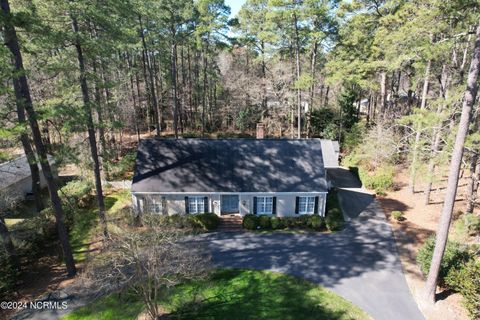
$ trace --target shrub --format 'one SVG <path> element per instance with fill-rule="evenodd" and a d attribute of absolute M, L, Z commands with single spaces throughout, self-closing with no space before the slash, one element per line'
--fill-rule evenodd
<path fill-rule="evenodd" d="M 83 179 L 78 180 L 74 180 L 69 182 L 64 186 L 60 190 L 60 194 L 65 197 L 69 204 L 81 207 L 85 207 L 89 204 L 92 197 L 90 197 L 90 193 L 93 188 L 93 183 L 89 180 Z"/>
<path fill-rule="evenodd" d="M 271 220 L 271 228 L 275 230 L 282 229 L 286 228 L 285 227 L 285 220 L 284 218 L 272 217 Z"/>
<path fill-rule="evenodd" d="M 205 213 L 201 214 L 198 214 L 191 216 L 194 222 L 196 222 L 199 226 L 205 230 L 209 231 L 213 230 L 217 228 L 220 222 L 219 218 L 216 214 L 212 213 Z"/>
<path fill-rule="evenodd" d="M 108 163 L 108 167 L 110 174 L 113 179 L 126 179 L 130 178 L 132 173 L 134 169 L 136 158 L 136 152 L 131 152 L 124 155 L 118 162 L 114 163 Z"/>
<path fill-rule="evenodd" d="M 392 189 L 394 185 L 394 180 L 395 170 L 393 166 L 389 165 L 386 165 L 381 167 L 377 168 L 373 171 L 368 171 L 363 168 L 359 168 L 359 174 L 362 182 L 365 187 L 369 189 L 375 190 L 376 193 L 380 194 L 384 194 L 388 190 Z"/>
<path fill-rule="evenodd" d="M 297 217 L 285 217 L 281 218 L 283 222 L 285 228 L 294 228 L 296 225 L 296 221 Z"/>
<path fill-rule="evenodd" d="M 199 225 L 195 222 L 194 218 L 195 217 L 191 215 L 175 214 L 174 215 L 168 216 L 159 216 L 161 217 L 165 217 L 165 226 L 177 228 L 182 229 L 194 229 L 199 227 Z"/>
<path fill-rule="evenodd" d="M 398 221 L 403 221 L 405 219 L 404 216 L 403 212 L 399 211 L 392 211 L 391 214 L 394 219 Z"/>
<path fill-rule="evenodd" d="M 308 227 L 315 230 L 322 230 L 325 226 L 325 221 L 322 216 L 316 215 L 310 215 L 308 219 Z"/>
<path fill-rule="evenodd" d="M 12 264 L 4 249 L 0 247 L 0 297 L 7 297 L 9 293 L 10 293 L 14 290 L 17 278 L 17 273 Z"/>
<path fill-rule="evenodd" d="M 309 219 L 309 215 L 300 215 L 296 217 L 295 220 L 294 226 L 298 228 L 307 228 L 308 226 Z"/>
<path fill-rule="evenodd" d="M 261 229 L 270 229 L 271 227 L 271 216 L 261 215 L 258 220 L 259 220 L 259 225 Z"/>
<path fill-rule="evenodd" d="M 470 256 L 466 250 L 460 246 L 460 244 L 452 241 L 448 241 L 446 247 L 444 255 L 441 263 L 439 275 L 439 283 L 444 286 L 445 282 L 445 279 L 449 273 L 455 270 L 459 270 L 464 263 L 468 260 Z M 418 252 L 416 260 L 422 272 L 426 275 L 429 271 L 435 245 L 435 236 L 429 237 L 423 245 Z"/>
<path fill-rule="evenodd" d="M 472 259 L 459 269 L 455 269 L 449 272 L 445 280 L 448 286 L 457 291 L 464 297 L 464 304 L 472 319 L 480 319 L 480 258 Z"/>
<path fill-rule="evenodd" d="M 252 214 L 248 214 L 243 217 L 243 221 L 242 224 L 245 229 L 252 230 L 256 230 L 259 225 L 259 220 L 257 216 Z"/>
<path fill-rule="evenodd" d="M 326 209 L 327 213 L 330 209 L 336 208 L 339 208 L 337 190 L 334 189 L 327 193 L 326 205 Z"/>
<path fill-rule="evenodd" d="M 480 216 L 479 216 L 472 214 L 464 214 L 463 217 L 464 223 L 469 235 L 475 235 L 480 233 Z"/>
<path fill-rule="evenodd" d="M 337 231 L 341 229 L 343 225 L 343 216 L 341 212 L 338 208 L 333 208 L 328 211 L 325 220 L 325 224 L 328 230 L 331 231 Z"/>

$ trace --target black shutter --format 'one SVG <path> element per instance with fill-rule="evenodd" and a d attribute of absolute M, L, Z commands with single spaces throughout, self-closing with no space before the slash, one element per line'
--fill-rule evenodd
<path fill-rule="evenodd" d="M 315 199 L 314 215 L 315 214 L 319 214 L 318 210 L 319 206 L 318 208 L 319 202 L 319 196 L 316 196 Z"/>
<path fill-rule="evenodd" d="M 257 214 L 257 197 L 253 197 L 253 214 Z"/>
<path fill-rule="evenodd" d="M 295 210 L 295 214 L 299 214 L 299 197 L 296 197 Z"/>
<path fill-rule="evenodd" d="M 276 214 L 276 197 L 273 197 L 272 202 L 272 214 Z"/>
<path fill-rule="evenodd" d="M 204 199 L 204 213 L 207 213 L 209 210 L 208 201 L 208 197 L 205 196 Z"/>
<path fill-rule="evenodd" d="M 185 213 L 188 214 L 189 214 L 189 203 L 188 198 L 189 197 L 185 196 Z"/>

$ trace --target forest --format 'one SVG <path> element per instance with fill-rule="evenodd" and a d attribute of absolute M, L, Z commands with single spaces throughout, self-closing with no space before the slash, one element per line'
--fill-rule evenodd
<path fill-rule="evenodd" d="M 338 140 L 341 146 L 342 165 L 358 174 L 364 186 L 381 198 L 401 188 L 424 208 L 436 208 L 435 236 L 422 266 L 425 288 L 424 301 L 434 302 L 438 285 L 462 293 L 470 319 L 480 316 L 480 277 L 478 188 L 480 181 L 480 121 L 478 91 L 480 63 L 480 2 L 472 0 L 247 0 L 234 16 L 224 0 L 0 0 L 0 162 L 10 161 L 23 153 L 27 156 L 32 180 L 33 211 L 44 220 L 46 211 L 56 230 L 55 251 L 66 271 L 66 276 L 75 277 L 78 265 L 70 225 L 75 219 L 64 185 L 55 178 L 55 171 L 47 155 L 53 156 L 57 168 L 74 168 L 75 174 L 84 178 L 75 186 L 88 189 L 94 199 L 90 205 L 101 235 L 108 240 L 112 235 L 109 216 L 111 193 L 107 181 L 130 180 L 137 142 L 147 137 L 190 138 L 254 138 L 257 124 L 264 123 L 266 138 L 304 139 L 315 138 Z M 0 267 L 15 271 L 0 274 L 0 294 L 12 291 L 20 274 L 29 272 L 18 244 L 9 230 L 17 227 L 5 222 L 22 204 L 2 191 L 0 202 L 0 232 L 4 249 L 0 255 Z M 456 242 L 448 240 L 456 219 L 462 220 L 469 246 L 460 253 L 452 249 Z M 48 195 L 40 189 L 39 165 L 48 187 Z"/>

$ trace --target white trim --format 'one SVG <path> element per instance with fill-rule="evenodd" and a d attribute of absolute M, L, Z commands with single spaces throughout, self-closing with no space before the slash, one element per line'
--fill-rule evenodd
<path fill-rule="evenodd" d="M 299 196 L 299 207 L 298 214 L 303 215 L 310 215 L 315 214 L 315 205 L 316 197 L 312 196 Z M 302 199 L 300 198 L 305 198 L 305 207 L 308 211 L 308 207 L 310 204 L 313 198 L 313 208 L 311 212 L 307 211 L 301 211 L 301 207 L 300 209 Z M 309 199 L 310 198 L 312 199 Z"/>
<path fill-rule="evenodd" d="M 188 204 L 188 214 L 197 214 L 207 212 L 209 208 L 205 208 L 205 201 L 204 197 L 200 196 L 192 196 L 188 197 L 187 206 Z M 195 211 L 194 213 L 191 209 L 191 205 L 190 201 L 193 200 L 194 203 Z M 201 206 L 203 210 L 199 210 L 199 206 Z M 207 204 L 208 206 L 208 201 Z"/>
<path fill-rule="evenodd" d="M 257 196 L 256 199 L 256 208 L 254 208 L 254 212 L 258 215 L 273 215 L 273 209 L 274 197 L 272 196 Z M 268 198 L 271 202 L 271 208 L 272 208 L 270 212 L 263 211 L 259 211 L 259 198 L 263 198 L 263 203 L 264 201 L 263 207 L 266 207 L 267 205 L 267 200 Z"/>
<path fill-rule="evenodd" d="M 300 192 L 165 192 L 161 191 L 149 192 L 138 192 L 132 191 L 131 194 L 140 194 L 138 195 L 145 194 L 166 194 L 166 195 L 170 194 L 175 195 L 175 194 L 184 195 L 190 195 L 194 196 L 198 194 L 199 195 L 225 195 L 232 194 L 253 195 L 275 195 L 277 194 L 282 195 L 305 194 L 327 194 L 329 191 L 320 191 L 304 192 L 298 191 Z"/>

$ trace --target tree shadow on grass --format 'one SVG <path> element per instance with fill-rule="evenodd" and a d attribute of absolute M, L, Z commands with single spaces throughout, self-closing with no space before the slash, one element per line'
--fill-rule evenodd
<path fill-rule="evenodd" d="M 109 196 L 106 196 L 104 199 L 105 205 L 105 209 L 108 210 L 113 207 L 118 200 L 117 198 Z"/>
<path fill-rule="evenodd" d="M 180 286 L 170 298 L 174 311 L 164 318 L 171 319 L 351 319 L 354 314 L 358 316 L 361 312 L 355 313 L 353 305 L 323 288 L 301 279 L 276 273 L 247 270 L 224 269 L 217 272 L 206 282 Z"/>

